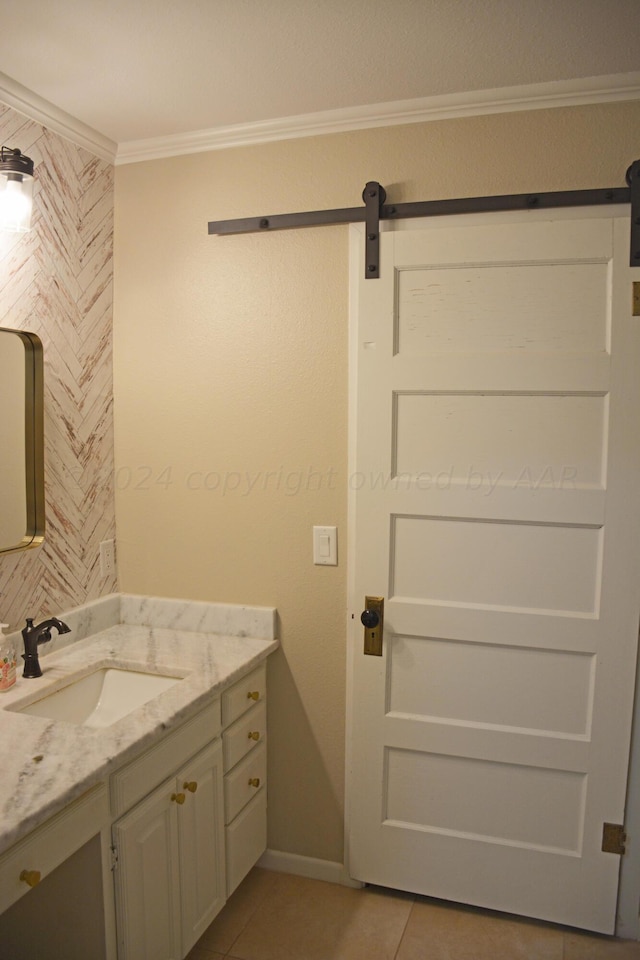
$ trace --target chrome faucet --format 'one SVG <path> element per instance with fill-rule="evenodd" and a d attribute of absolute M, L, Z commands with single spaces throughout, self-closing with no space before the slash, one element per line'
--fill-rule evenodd
<path fill-rule="evenodd" d="M 51 640 L 51 629 L 55 628 L 60 634 L 71 632 L 69 626 L 57 618 L 52 617 L 35 626 L 32 618 L 27 618 L 26 627 L 22 630 L 25 652 L 22 656 L 25 662 L 23 676 L 27 678 L 36 678 L 42 676 L 42 672 L 39 662 L 37 646 Z"/>

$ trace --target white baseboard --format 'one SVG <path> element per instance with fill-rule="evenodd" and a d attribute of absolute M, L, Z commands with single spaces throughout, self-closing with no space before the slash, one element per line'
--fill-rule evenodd
<path fill-rule="evenodd" d="M 270 870 L 306 877 L 356 888 L 361 888 L 364 884 L 349 877 L 343 864 L 337 862 L 329 861 L 268 849 L 259 860 L 257 866 Z"/>

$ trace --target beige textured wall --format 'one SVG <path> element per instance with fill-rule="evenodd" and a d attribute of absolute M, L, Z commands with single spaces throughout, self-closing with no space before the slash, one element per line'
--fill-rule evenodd
<path fill-rule="evenodd" d="M 495 115 L 305 139 L 123 166 L 116 172 L 115 375 L 116 419 L 116 496 L 120 585 L 122 590 L 203 599 L 276 605 L 280 613 L 282 647 L 270 663 L 269 848 L 342 862 L 346 622 L 348 227 L 330 227 L 228 238 L 207 237 L 208 220 L 357 205 L 365 182 L 374 179 L 386 186 L 389 202 L 531 191 L 623 186 L 626 167 L 639 155 L 640 103 Z M 311 565 L 311 525 L 338 524 L 341 565 L 334 569 Z"/>

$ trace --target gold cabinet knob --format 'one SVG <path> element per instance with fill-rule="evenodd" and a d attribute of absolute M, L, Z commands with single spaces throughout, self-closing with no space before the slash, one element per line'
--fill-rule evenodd
<path fill-rule="evenodd" d="M 259 691 L 249 691 L 246 698 L 256 701 L 259 699 L 260 695 Z"/>
<path fill-rule="evenodd" d="M 170 798 L 172 802 L 175 802 L 181 805 L 184 804 L 186 798 L 184 793 L 173 793 Z"/>
<path fill-rule="evenodd" d="M 256 741 L 258 741 L 260 737 L 260 732 L 258 731 L 248 732 L 248 739 Z"/>
<path fill-rule="evenodd" d="M 192 793 L 195 793 L 198 787 L 198 783 L 195 781 L 185 781 L 183 784 L 183 789 L 188 791 Z"/>
<path fill-rule="evenodd" d="M 41 872 L 37 870 L 29 870 L 25 869 L 20 873 L 19 880 L 26 883 L 29 887 L 33 887 L 39 883 L 41 879 Z"/>
<path fill-rule="evenodd" d="M 250 778 L 248 782 L 248 785 L 252 787 L 257 788 L 260 786 L 260 779 L 258 778 Z"/>

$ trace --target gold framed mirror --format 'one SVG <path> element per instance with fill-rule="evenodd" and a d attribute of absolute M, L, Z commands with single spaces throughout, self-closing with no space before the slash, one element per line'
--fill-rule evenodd
<path fill-rule="evenodd" d="M 38 336 L 29 332 L 0 327 L 0 553 L 7 553 L 38 546 L 43 542 L 45 526 L 44 491 L 43 373 L 43 355 L 42 344 Z"/>

